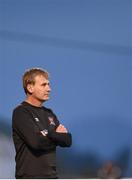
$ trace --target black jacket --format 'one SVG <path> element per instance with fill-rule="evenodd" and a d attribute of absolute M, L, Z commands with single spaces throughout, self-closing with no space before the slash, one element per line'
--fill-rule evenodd
<path fill-rule="evenodd" d="M 15 156 L 16 164 L 16 178 L 26 178 L 24 179 L 31 178 L 57 178 L 56 165 L 56 146 L 58 145 L 62 147 L 67 147 L 71 146 L 71 134 L 69 133 L 59 133 L 55 132 L 55 130 L 58 126 L 60 124 L 57 118 L 54 113 L 50 109 L 43 107 L 39 107 L 33 106 L 27 103 L 28 102 L 23 102 L 23 103 L 16 107 L 13 112 L 12 123 L 13 135 L 13 139 L 16 151 L 16 158 Z"/>

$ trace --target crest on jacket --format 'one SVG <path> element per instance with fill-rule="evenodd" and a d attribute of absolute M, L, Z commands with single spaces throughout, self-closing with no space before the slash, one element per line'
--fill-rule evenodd
<path fill-rule="evenodd" d="M 50 125 L 54 125 L 55 126 L 54 118 L 50 116 L 48 118 Z"/>

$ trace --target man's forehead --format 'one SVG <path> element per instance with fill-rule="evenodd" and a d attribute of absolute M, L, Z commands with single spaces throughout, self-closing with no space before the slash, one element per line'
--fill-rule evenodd
<path fill-rule="evenodd" d="M 46 79 L 48 78 L 43 75 L 38 75 L 35 77 L 35 81 L 48 82 L 49 82 L 49 79 Z"/>

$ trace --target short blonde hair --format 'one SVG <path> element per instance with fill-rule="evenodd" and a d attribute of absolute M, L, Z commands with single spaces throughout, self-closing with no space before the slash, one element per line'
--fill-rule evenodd
<path fill-rule="evenodd" d="M 26 94 L 29 93 L 27 89 L 27 85 L 30 84 L 35 84 L 35 77 L 39 75 L 43 75 L 46 79 L 49 79 L 49 73 L 45 70 L 41 68 L 30 68 L 32 69 L 27 69 L 24 74 L 23 77 L 23 87 Z"/>

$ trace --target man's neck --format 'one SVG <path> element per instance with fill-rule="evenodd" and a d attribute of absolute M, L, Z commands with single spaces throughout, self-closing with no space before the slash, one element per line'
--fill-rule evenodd
<path fill-rule="evenodd" d="M 30 97 L 27 97 L 25 101 L 30 104 L 37 107 L 41 107 L 43 103 L 43 102 L 40 101 L 29 96 Z"/>

